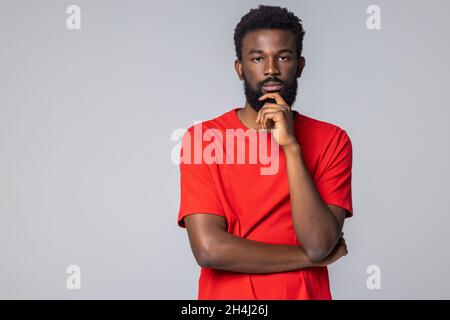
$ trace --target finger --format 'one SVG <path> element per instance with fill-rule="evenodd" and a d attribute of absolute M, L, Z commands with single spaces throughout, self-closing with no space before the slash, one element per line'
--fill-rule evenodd
<path fill-rule="evenodd" d="M 284 106 L 280 106 L 276 104 L 266 104 L 258 111 L 256 122 L 261 122 L 263 114 L 267 112 L 272 112 L 279 111 Z"/>
<path fill-rule="evenodd" d="M 288 106 L 286 106 L 275 104 L 267 103 L 260 109 L 257 116 L 257 120 L 259 120 L 264 112 L 271 111 L 269 112 L 274 112 L 278 111 L 282 112 L 287 115 L 288 115 L 292 113 Z"/>
<path fill-rule="evenodd" d="M 274 122 L 273 113 L 274 112 L 267 112 L 266 110 L 266 112 L 262 114 L 262 124 L 264 129 L 267 129 L 268 125 L 268 124 L 270 121 Z"/>
<path fill-rule="evenodd" d="M 263 95 L 259 98 L 257 99 L 261 101 L 261 100 L 269 98 L 275 99 L 276 103 L 282 105 L 287 105 L 287 104 L 284 99 L 283 99 L 279 93 L 280 92 L 270 92 Z"/>
<path fill-rule="evenodd" d="M 270 119 L 271 120 L 275 122 L 279 120 L 280 111 L 276 111 L 272 112 L 268 111 L 265 111 L 261 116 L 263 127 L 265 130 L 267 127 L 267 123 Z"/>
<path fill-rule="evenodd" d="M 266 109 L 273 110 L 280 110 L 288 112 L 290 111 L 290 107 L 286 105 L 281 105 L 273 103 L 266 103 L 261 107 L 260 111 L 263 110 L 268 110 Z"/>
<path fill-rule="evenodd" d="M 259 110 L 257 115 L 256 122 L 258 123 L 261 117 L 261 115 L 264 111 L 269 110 L 274 111 L 286 108 L 289 108 L 286 106 L 281 106 L 277 104 L 269 103 L 265 103 L 261 109 Z"/>

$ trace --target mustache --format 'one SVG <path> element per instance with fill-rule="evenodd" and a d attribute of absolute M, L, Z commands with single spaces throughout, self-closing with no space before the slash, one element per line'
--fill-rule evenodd
<path fill-rule="evenodd" d="M 261 88 L 266 84 L 270 82 L 274 82 L 280 84 L 284 86 L 284 82 L 277 78 L 273 77 L 271 78 L 265 79 L 264 81 L 259 84 L 259 88 Z"/>

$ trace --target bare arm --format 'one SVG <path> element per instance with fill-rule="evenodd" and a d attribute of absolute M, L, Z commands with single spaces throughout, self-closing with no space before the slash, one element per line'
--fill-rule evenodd
<path fill-rule="evenodd" d="M 297 140 L 292 109 L 278 92 L 269 92 L 261 96 L 258 100 L 274 99 L 277 103 L 265 103 L 258 113 L 256 121 L 263 128 L 274 129 L 274 138 L 283 149 L 286 159 L 287 172 L 289 183 L 293 225 L 298 238 L 311 261 L 319 261 L 330 254 L 338 242 L 341 234 L 345 216 L 345 210 L 337 206 L 328 205 L 323 202 L 308 171 L 301 154 L 301 147 Z"/>
<path fill-rule="evenodd" d="M 303 160 L 301 154 L 301 149 L 298 143 L 293 143 L 283 147 L 286 157 L 293 222 L 299 241 L 303 244 L 308 255 L 313 261 L 319 261 L 329 255 L 338 242 L 341 235 L 345 217 L 345 210 L 337 206 L 327 205 L 323 202 L 318 192 Z"/>
<path fill-rule="evenodd" d="M 212 214 L 194 214 L 186 217 L 185 222 L 188 233 L 190 244 L 194 255 L 199 265 L 204 267 L 236 272 L 251 273 L 274 273 L 291 271 L 310 267 L 328 265 L 348 253 L 345 245 L 345 241 L 342 241 L 328 258 L 320 262 L 313 262 L 307 255 L 301 246 L 269 244 L 241 238 L 227 232 L 226 225 L 226 221 L 223 217 Z"/>

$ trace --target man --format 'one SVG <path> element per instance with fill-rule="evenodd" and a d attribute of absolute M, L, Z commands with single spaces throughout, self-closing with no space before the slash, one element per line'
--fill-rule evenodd
<path fill-rule="evenodd" d="M 292 109 L 297 92 L 297 80 L 301 75 L 306 61 L 301 55 L 304 32 L 300 20 L 285 8 L 261 5 L 244 16 L 236 27 L 234 37 L 237 57 L 235 67 L 239 79 L 244 81 L 246 99 L 245 108 L 234 108 L 218 117 L 191 127 L 183 137 L 180 168 L 181 178 L 181 200 L 178 221 L 179 226 L 187 228 L 191 249 L 201 269 L 198 299 L 331 299 L 327 266 L 348 253 L 342 231 L 345 218 L 353 215 L 351 188 L 352 146 L 347 133 L 338 126 L 305 116 Z M 255 146 L 255 136 L 257 142 L 272 146 L 272 155 L 278 152 L 279 166 L 275 174 L 261 174 L 262 163 L 234 163 L 235 153 L 243 153 L 247 157 L 248 150 Z M 245 130 L 254 134 L 248 134 L 243 147 L 234 145 L 232 150 L 224 138 L 226 130 Z M 212 155 L 210 141 L 214 141 L 215 157 L 216 161 L 191 161 L 195 154 Z M 263 139 L 263 133 L 272 137 L 268 141 Z M 200 144 L 202 148 L 200 153 L 195 150 Z"/>

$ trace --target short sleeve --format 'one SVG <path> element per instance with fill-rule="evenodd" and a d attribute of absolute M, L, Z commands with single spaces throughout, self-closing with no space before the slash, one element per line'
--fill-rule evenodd
<path fill-rule="evenodd" d="M 352 146 L 351 141 L 345 130 L 339 129 L 330 142 L 323 157 L 324 165 L 323 171 L 316 183 L 318 191 L 323 201 L 327 204 L 339 206 L 346 210 L 346 218 L 354 216 L 353 215 L 351 183 L 352 177 Z"/>
<path fill-rule="evenodd" d="M 195 137 L 192 130 L 188 130 L 183 136 L 180 157 L 180 205 L 178 217 L 178 226 L 185 228 L 184 218 L 190 214 L 201 213 L 207 213 L 219 215 L 225 217 L 225 213 L 218 194 L 217 188 L 214 182 L 210 167 L 211 166 L 203 161 L 195 161 L 194 152 L 199 152 L 195 148 L 197 142 L 202 147 L 202 142 L 199 137 Z"/>

